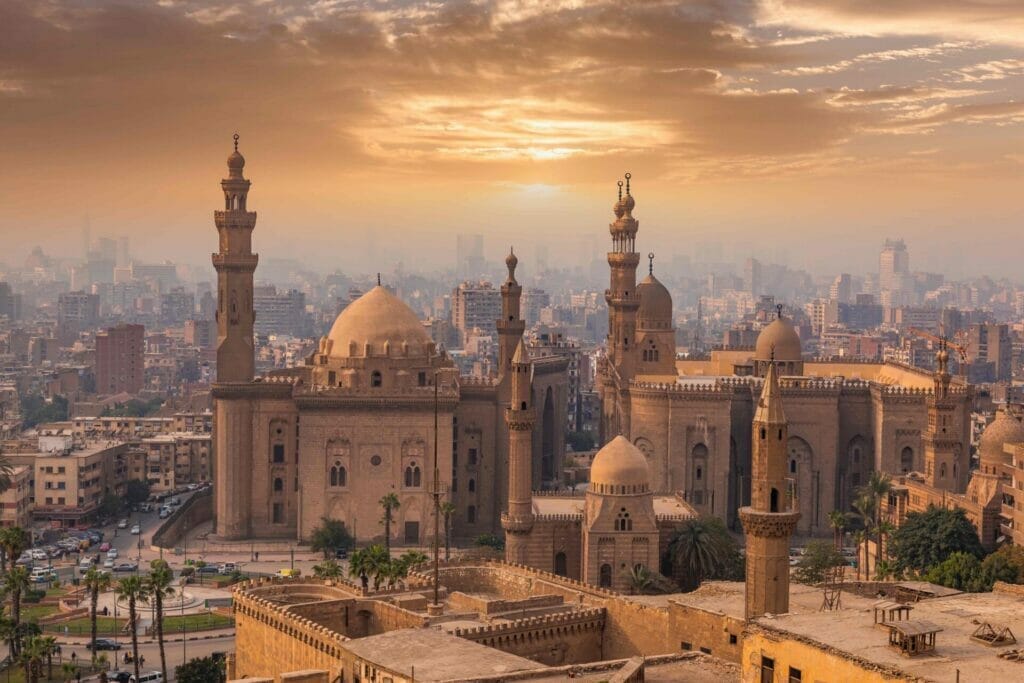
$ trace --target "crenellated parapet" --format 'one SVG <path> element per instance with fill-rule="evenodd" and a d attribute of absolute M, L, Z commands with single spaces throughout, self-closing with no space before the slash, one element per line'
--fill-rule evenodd
<path fill-rule="evenodd" d="M 574 611 L 519 619 L 500 624 L 489 624 L 471 628 L 456 628 L 452 633 L 459 637 L 494 647 L 501 647 L 503 637 L 514 636 L 535 640 L 543 638 L 558 637 L 581 630 L 600 630 L 604 628 L 607 610 L 603 607 L 579 609 Z"/>

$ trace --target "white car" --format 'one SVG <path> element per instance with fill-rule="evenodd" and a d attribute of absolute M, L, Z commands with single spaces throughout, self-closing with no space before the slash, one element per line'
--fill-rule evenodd
<path fill-rule="evenodd" d="M 139 524 L 136 524 L 132 526 L 130 530 L 130 534 L 135 535 L 137 535 L 141 534 L 141 529 Z"/>
<path fill-rule="evenodd" d="M 128 520 L 126 519 L 121 519 L 117 524 L 117 528 L 120 529 L 124 529 L 128 528 Z"/>
<path fill-rule="evenodd" d="M 110 548 L 107 553 L 107 558 L 110 559 L 117 559 L 118 557 L 118 550 L 115 548 Z"/>
<path fill-rule="evenodd" d="M 112 569 L 114 566 L 114 559 L 108 557 L 104 562 L 103 566 L 107 569 Z"/>
<path fill-rule="evenodd" d="M 49 559 L 49 555 L 44 550 L 38 549 L 34 549 L 30 551 L 32 559 L 38 561 L 44 561 Z"/>

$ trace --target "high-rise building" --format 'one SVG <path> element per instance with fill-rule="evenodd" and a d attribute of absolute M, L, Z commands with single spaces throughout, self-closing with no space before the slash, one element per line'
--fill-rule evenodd
<path fill-rule="evenodd" d="M 905 242 L 901 239 L 892 240 L 887 239 L 879 257 L 879 288 L 882 306 L 892 307 L 907 303 L 907 295 L 912 284 L 910 274 L 909 254 Z"/>
<path fill-rule="evenodd" d="M 96 336 L 96 379 L 97 393 L 104 395 L 123 393 L 136 394 L 144 387 L 144 329 L 143 325 L 123 324 L 108 329 Z"/>
<path fill-rule="evenodd" d="M 1012 378 L 1012 361 L 1013 357 L 1012 338 L 1007 324 L 978 323 L 970 326 L 967 336 L 967 354 L 973 368 L 979 367 L 978 377 L 971 377 L 972 381 L 989 382 L 1009 382 Z"/>
<path fill-rule="evenodd" d="M 309 319 L 306 313 L 305 294 L 295 289 L 279 293 L 274 286 L 255 287 L 254 294 L 254 306 L 256 313 L 255 332 L 260 335 L 278 334 L 296 336 L 307 336 L 310 332 Z"/>
<path fill-rule="evenodd" d="M 523 318 L 527 326 L 530 327 L 537 323 L 540 319 L 540 313 L 542 309 L 550 306 L 550 295 L 542 289 L 536 288 L 526 288 L 522 295 Z"/>
<path fill-rule="evenodd" d="M 749 258 L 745 260 L 744 269 L 744 291 L 748 292 L 752 297 L 758 297 L 762 292 L 762 265 L 760 261 L 755 258 Z"/>
<path fill-rule="evenodd" d="M 464 345 L 468 335 L 475 329 L 488 330 L 492 329 L 495 321 L 501 318 L 501 293 L 489 282 L 471 282 L 467 281 L 462 283 L 452 292 L 452 322 L 459 335 L 459 343 Z"/>
<path fill-rule="evenodd" d="M 176 287 L 160 296 L 160 313 L 163 323 L 171 325 L 177 325 L 193 317 L 195 313 L 195 300 L 193 294 L 182 287 Z"/>
<path fill-rule="evenodd" d="M 20 294 L 15 294 L 10 286 L 7 282 L 0 282 L 0 317 L 5 317 L 10 321 L 19 320 L 22 316 L 22 300 Z"/>
<path fill-rule="evenodd" d="M 217 335 L 217 322 L 213 320 L 195 319 L 186 320 L 184 331 L 184 340 L 187 345 L 193 346 L 203 350 L 212 348 L 216 345 Z"/>
<path fill-rule="evenodd" d="M 830 287 L 829 298 L 836 300 L 841 304 L 845 304 L 850 302 L 852 295 L 852 279 L 850 275 L 845 272 L 837 276 Z"/>
<path fill-rule="evenodd" d="M 458 234 L 456 238 L 456 278 L 473 278 L 478 277 L 484 272 L 483 239 L 483 234 Z"/>
<path fill-rule="evenodd" d="M 61 343 L 68 344 L 72 342 L 79 333 L 96 325 L 99 318 L 99 296 L 81 291 L 72 291 L 60 295 L 58 299 L 58 332 Z"/>

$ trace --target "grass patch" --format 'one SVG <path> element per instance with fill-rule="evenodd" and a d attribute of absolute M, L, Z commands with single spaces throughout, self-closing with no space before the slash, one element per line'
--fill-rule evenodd
<path fill-rule="evenodd" d="M 63 634 L 66 626 L 70 635 L 82 636 L 91 634 L 91 621 L 88 616 L 61 623 L 43 625 L 43 630 L 47 633 L 54 633 Z M 120 618 L 116 620 L 112 617 L 97 616 L 97 634 L 101 637 L 120 635 L 128 619 Z"/>
<path fill-rule="evenodd" d="M 229 628 L 235 626 L 233 618 L 210 612 L 180 616 L 164 616 L 163 625 L 165 635 L 182 632 L 183 624 L 186 632 L 216 629 Z"/>
<path fill-rule="evenodd" d="M 60 609 L 55 605 L 48 605 L 32 604 L 34 605 L 22 606 L 21 611 L 21 620 L 27 622 L 35 622 L 44 617 L 57 613 Z"/>

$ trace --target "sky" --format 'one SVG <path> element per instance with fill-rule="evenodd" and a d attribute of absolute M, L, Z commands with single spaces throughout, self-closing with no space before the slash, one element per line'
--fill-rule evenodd
<path fill-rule="evenodd" d="M 373 272 L 401 263 L 410 270 L 452 264 L 456 233 L 482 233 L 493 259 L 515 242 L 526 255 L 543 248 L 550 264 L 573 264 L 604 246 L 618 179 L 631 172 L 642 252 L 693 254 L 695 243 L 720 242 L 729 256 L 766 255 L 818 273 L 874 270 L 885 237 L 906 238 L 914 268 L 960 275 L 1012 275 L 1019 271 L 1024 128 L 1024 0 L 697 0 L 690 2 L 575 0 L 479 0 L 472 2 L 133 0 L 2 0 L 0 18 L 0 262 L 17 260 L 36 244 L 61 257 L 80 254 L 85 224 L 94 236 L 130 234 L 136 257 L 206 264 L 217 243 L 211 213 L 222 203 L 219 184 L 236 130 L 252 187 L 249 206 L 259 213 L 254 246 L 265 256 L 291 257 L 318 268 Z"/>

